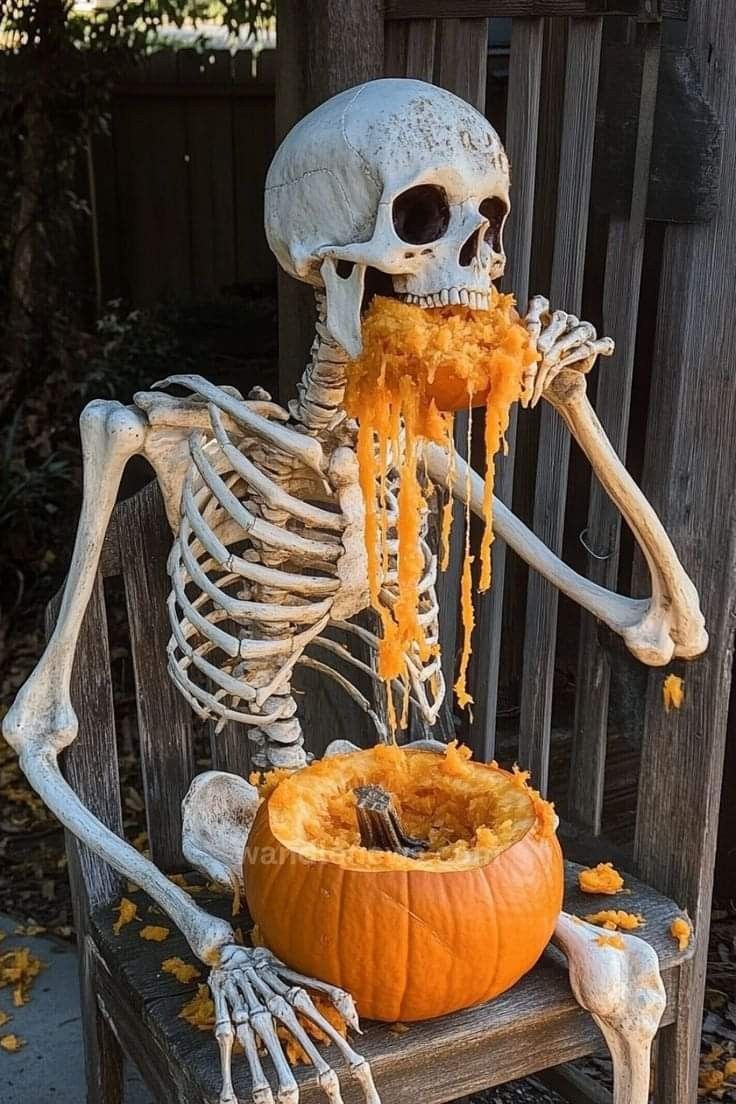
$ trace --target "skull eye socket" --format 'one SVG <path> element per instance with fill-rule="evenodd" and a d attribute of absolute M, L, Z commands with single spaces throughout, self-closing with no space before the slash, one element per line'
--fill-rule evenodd
<path fill-rule="evenodd" d="M 401 240 L 409 244 L 420 245 L 436 241 L 444 235 L 449 225 L 450 211 L 446 195 L 442 188 L 432 185 L 419 185 L 406 190 L 394 200 L 392 211 L 394 229 Z"/>
<path fill-rule="evenodd" d="M 494 252 L 501 252 L 501 229 L 508 210 L 506 203 L 498 197 L 490 197 L 483 200 L 480 205 L 480 214 L 489 222 L 484 234 L 485 241 L 490 245 Z"/>

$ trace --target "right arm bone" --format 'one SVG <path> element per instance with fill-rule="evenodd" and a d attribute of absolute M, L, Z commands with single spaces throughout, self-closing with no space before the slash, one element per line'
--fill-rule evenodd
<path fill-rule="evenodd" d="M 85 407 L 80 420 L 84 468 L 84 495 L 73 555 L 56 626 L 44 653 L 3 722 L 3 734 L 19 755 L 20 765 L 35 790 L 65 827 L 123 876 L 139 885 L 163 908 L 184 934 L 196 955 L 212 965 L 218 961 L 220 948 L 234 940 L 230 925 L 205 913 L 178 887 L 132 847 L 96 819 L 64 780 L 58 765 L 58 754 L 76 738 L 78 725 L 70 697 L 70 679 L 80 631 L 96 576 L 103 542 L 117 495 L 124 466 L 133 455 L 144 454 L 155 463 L 155 442 L 147 440 L 152 432 L 142 412 L 111 401 L 96 401 Z M 179 464 L 183 463 L 185 453 L 179 449 Z"/>

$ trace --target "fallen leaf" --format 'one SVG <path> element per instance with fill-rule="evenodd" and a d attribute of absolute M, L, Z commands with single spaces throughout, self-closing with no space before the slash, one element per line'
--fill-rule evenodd
<path fill-rule="evenodd" d="M 20 947 L 6 952 L 0 956 L 0 987 L 13 986 L 12 999 L 14 1007 L 20 1007 L 28 1003 L 30 999 L 29 992 L 33 982 L 45 965 L 25 947 Z"/>
<path fill-rule="evenodd" d="M 664 709 L 669 712 L 673 709 L 680 709 L 684 700 L 684 680 L 680 677 L 670 673 L 663 681 L 662 690 Z"/>
<path fill-rule="evenodd" d="M 117 921 L 113 924 L 113 931 L 115 935 L 119 935 L 123 927 L 134 920 L 137 915 L 137 905 L 124 896 L 115 910 L 119 913 Z"/>
<path fill-rule="evenodd" d="M 166 960 L 162 963 L 162 968 L 163 972 L 170 974 L 183 984 L 187 984 L 197 978 L 201 976 L 199 969 L 192 965 L 185 963 L 180 957 L 173 957 Z"/>
<path fill-rule="evenodd" d="M 715 1069 L 709 1069 L 700 1071 L 698 1085 L 698 1096 L 705 1096 L 712 1092 L 721 1088 L 724 1080 L 724 1075 L 722 1071 Z"/>
<path fill-rule="evenodd" d="M 214 1004 L 207 985 L 203 984 L 198 986 L 197 993 L 182 1006 L 179 1014 L 180 1018 L 199 1030 L 209 1030 L 213 1028 L 215 1023 Z"/>
<path fill-rule="evenodd" d="M 16 1052 L 23 1048 L 26 1044 L 26 1041 L 14 1034 L 7 1034 L 0 1037 L 0 1047 L 7 1052 L 12 1053 Z"/>
<path fill-rule="evenodd" d="M 12 1018 L 10 1014 L 1 1009 L 0 1010 L 0 1027 L 4 1027 Z"/>
<path fill-rule="evenodd" d="M 170 929 L 162 926 L 150 925 L 146 925 L 139 933 L 140 938 L 147 941 L 163 942 L 170 936 Z"/>
<path fill-rule="evenodd" d="M 398 1035 L 402 1035 L 406 1033 L 410 1030 L 409 1026 L 401 1022 L 396 1022 L 390 1025 L 389 1030 L 393 1033 Z"/>

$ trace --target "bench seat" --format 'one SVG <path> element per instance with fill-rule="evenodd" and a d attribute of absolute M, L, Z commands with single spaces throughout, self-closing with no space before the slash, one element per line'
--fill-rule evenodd
<path fill-rule="evenodd" d="M 554 1054 L 558 1064 L 592 1052 L 604 1045 L 592 1018 L 578 1006 L 569 987 L 564 960 L 554 948 L 549 948 L 535 968 L 509 991 L 491 1002 L 437 1019 L 403 1027 L 364 1021 L 364 1036 L 355 1042 L 356 1048 L 369 1059 L 383 1104 L 440 1104 L 539 1070 L 549 1064 L 548 1054 Z M 99 969 L 99 998 L 101 1010 L 114 1022 L 121 1043 L 162 1100 L 217 1104 L 220 1081 L 218 1050 L 211 1032 L 197 1030 L 178 1016 L 184 1003 L 196 992 L 197 981 L 185 986 L 160 968 L 163 961 L 173 956 L 196 963 L 182 936 L 173 927 L 165 942 L 146 942 L 138 936 L 143 923 L 171 926 L 144 894 L 131 892 L 128 896 L 138 905 L 138 918 L 115 935 L 112 928 L 116 915 L 109 907 L 94 913 L 87 938 Z M 565 910 L 579 916 L 613 907 L 643 914 L 647 923 L 638 933 L 656 949 L 669 1000 L 662 1023 L 672 1022 L 676 1003 L 679 967 L 691 951 L 681 952 L 668 930 L 673 918 L 683 914 L 676 904 L 629 876 L 624 876 L 628 893 L 610 897 L 581 894 L 577 884 L 578 865 L 567 862 Z M 363 1096 L 332 1047 L 323 1051 L 340 1073 L 345 1104 L 361 1104 Z M 297 1069 L 301 1104 L 325 1102 L 310 1066 Z M 209 911 L 229 917 L 231 899 L 202 888 L 196 899 Z M 234 1085 L 242 1104 L 250 1104 L 250 1082 L 244 1058 L 234 1058 Z M 246 940 L 250 924 L 246 915 L 234 920 Z M 194 874 L 186 881 L 202 883 Z"/>

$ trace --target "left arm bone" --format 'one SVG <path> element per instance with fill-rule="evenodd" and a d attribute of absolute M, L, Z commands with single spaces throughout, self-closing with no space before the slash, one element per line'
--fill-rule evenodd
<path fill-rule="evenodd" d="M 656 514 L 619 459 L 587 399 L 583 373 L 569 368 L 562 370 L 544 394 L 563 418 L 590 461 L 596 474 L 630 526 L 646 558 L 652 577 L 652 598 L 635 599 L 619 595 L 589 581 L 566 565 L 502 503 L 494 498 L 493 512 L 495 532 L 523 559 L 569 597 L 622 636 L 632 653 L 641 661 L 655 666 L 667 664 L 674 656 L 689 658 L 701 653 L 708 643 L 696 590 L 679 561 L 670 540 Z M 451 465 L 449 453 L 435 445 L 428 445 L 426 452 L 428 472 L 433 480 L 450 489 L 459 500 L 464 497 L 468 467 L 458 454 Z M 476 514 L 483 515 L 483 484 L 479 475 L 470 472 L 470 507 Z"/>
<path fill-rule="evenodd" d="M 567 368 L 556 378 L 546 397 L 563 419 L 590 462 L 597 477 L 629 525 L 646 560 L 652 581 L 652 594 L 648 616 L 625 641 L 635 654 L 645 662 L 655 665 L 667 663 L 673 656 L 692 658 L 705 651 L 708 641 L 696 588 L 685 571 L 657 514 L 623 464 L 609 440 L 587 397 L 585 379 L 579 372 Z"/>
<path fill-rule="evenodd" d="M 621 635 L 639 623 L 646 614 L 650 604 L 648 599 L 635 599 L 615 594 L 580 575 L 561 560 L 518 518 L 494 495 L 493 504 L 494 532 L 523 559 L 561 591 Z M 483 479 L 472 469 L 468 474 L 468 466 L 458 453 L 451 462 L 450 454 L 438 445 L 428 444 L 425 452 L 428 473 L 434 482 L 449 489 L 459 501 L 463 501 L 468 483 L 470 487 L 470 509 L 479 516 L 483 516 Z"/>

